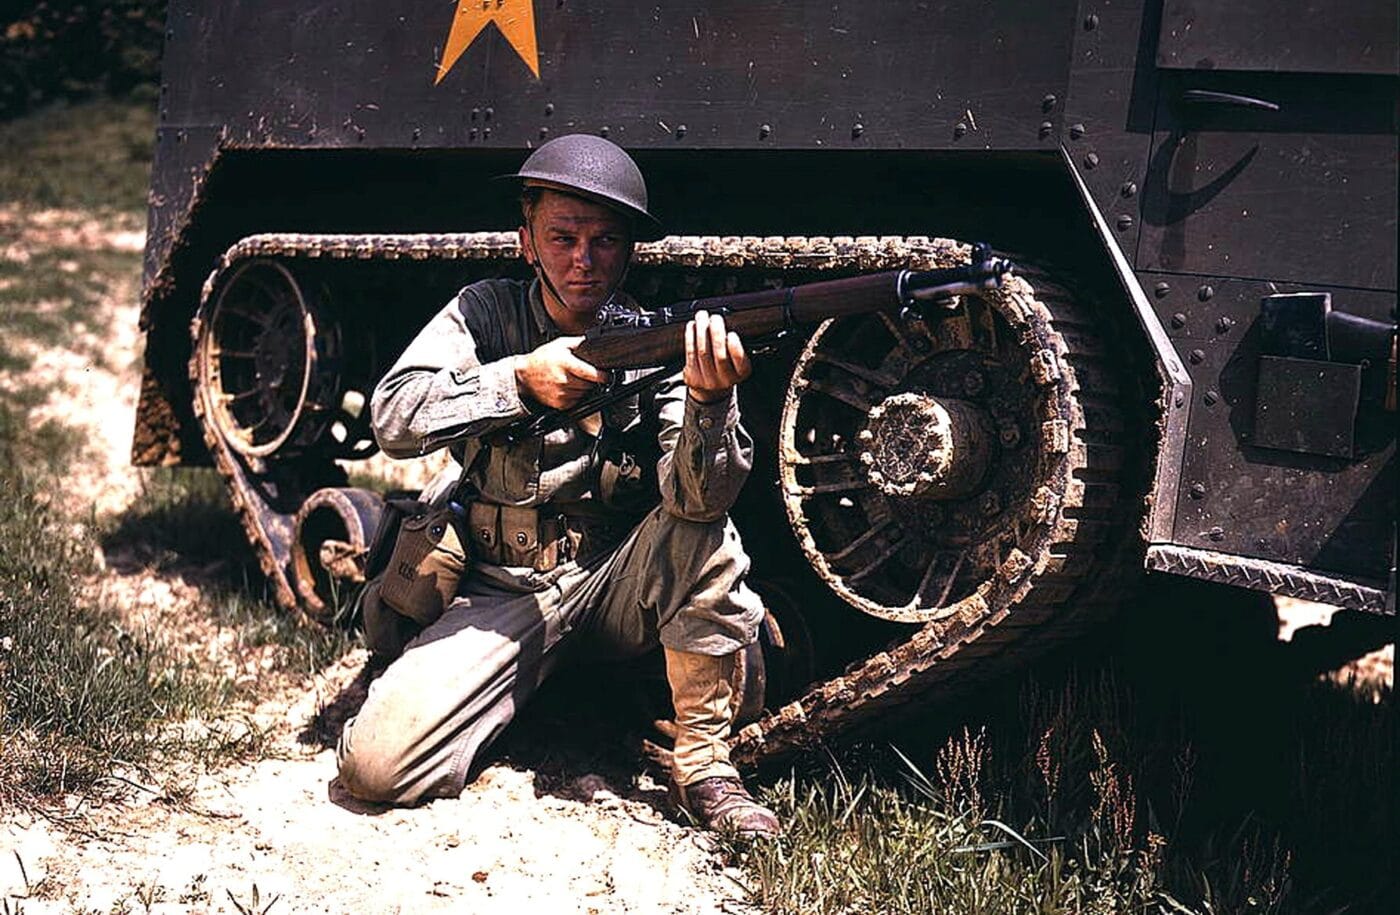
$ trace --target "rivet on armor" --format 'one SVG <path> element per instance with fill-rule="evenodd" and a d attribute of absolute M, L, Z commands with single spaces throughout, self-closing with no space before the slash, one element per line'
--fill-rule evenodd
<path fill-rule="evenodd" d="M 493 128 L 485 127 L 482 132 L 483 139 L 489 139 Z"/>
<path fill-rule="evenodd" d="M 1054 126 L 1052 122 L 1047 120 L 1042 122 L 1039 126 L 1039 135 L 1041 139 L 1048 138 L 1053 132 Z"/>
<path fill-rule="evenodd" d="M 484 109 L 483 115 L 485 120 L 491 120 L 494 114 L 494 108 L 489 106 Z"/>
<path fill-rule="evenodd" d="M 1090 152 L 1085 158 L 1084 161 L 1086 168 L 1092 169 L 1097 167 L 1099 163 L 1099 156 L 1095 153 Z"/>
<path fill-rule="evenodd" d="M 421 135 L 421 129 L 415 126 L 412 131 L 412 140 L 416 142 L 420 139 Z"/>
<path fill-rule="evenodd" d="M 1120 188 L 1120 194 L 1125 198 L 1129 198 L 1133 197 L 1137 194 L 1138 188 L 1135 182 L 1131 181 L 1125 181 Z"/>
<path fill-rule="evenodd" d="M 544 112 L 545 116 L 549 116 L 553 114 L 555 109 L 553 102 L 547 103 L 544 107 Z"/>
<path fill-rule="evenodd" d="M 1071 138 L 1077 140 L 1082 138 L 1086 132 L 1085 126 L 1081 123 L 1074 123 L 1069 129 L 1069 134 Z"/>
<path fill-rule="evenodd" d="M 1170 323 L 1173 328 L 1178 329 L 1184 327 L 1187 322 L 1187 318 L 1185 314 L 1181 312 L 1177 312 L 1172 315 L 1170 319 Z"/>
<path fill-rule="evenodd" d="M 478 132 L 477 128 L 473 127 L 469 131 L 468 136 L 469 140 L 476 140 L 478 136 Z"/>
<path fill-rule="evenodd" d="M 1046 113 L 1049 113 L 1054 110 L 1058 100 L 1055 94 L 1046 94 L 1043 98 L 1041 103 L 1042 111 Z"/>
<path fill-rule="evenodd" d="M 479 536 L 483 542 L 489 544 L 493 538 L 490 530 L 486 528 L 479 529 Z"/>
<path fill-rule="evenodd" d="M 678 140 L 684 138 L 687 132 L 687 126 L 684 124 L 679 124 L 675 130 L 675 136 Z"/>
<path fill-rule="evenodd" d="M 1190 485 L 1189 494 L 1194 499 L 1200 499 L 1204 497 L 1206 493 L 1206 488 L 1204 484 L 1200 482 L 1196 482 Z"/>
<path fill-rule="evenodd" d="M 479 107 L 473 107 L 470 112 L 469 117 L 471 121 L 477 121 L 479 118 L 481 113 Z"/>
<path fill-rule="evenodd" d="M 1208 390 L 1203 396 L 1204 403 L 1208 406 L 1212 406 L 1219 401 L 1219 396 L 1217 392 L 1213 390 Z"/>
<path fill-rule="evenodd" d="M 1134 224 L 1134 220 L 1131 215 L 1123 214 L 1118 217 L 1117 222 L 1117 228 L 1120 230 L 1129 230 Z"/>
<path fill-rule="evenodd" d="M 605 138 L 609 137 L 610 131 L 610 127 L 607 125 L 603 125 L 599 130 L 599 136 Z"/>
<path fill-rule="evenodd" d="M 853 125 L 851 131 L 851 135 L 853 139 L 861 137 L 864 131 L 864 125 L 858 122 Z"/>
<path fill-rule="evenodd" d="M 539 130 L 539 137 L 542 141 L 549 137 L 550 131 L 548 127 L 544 127 L 542 126 Z"/>
<path fill-rule="evenodd" d="M 1221 316 L 1216 323 L 1216 329 L 1218 333 L 1226 333 L 1234 326 L 1235 321 L 1228 316 Z"/>
<path fill-rule="evenodd" d="M 1173 402 L 1175 408 L 1182 408 L 1185 404 L 1185 397 L 1183 393 L 1177 392 L 1174 396 Z"/>
<path fill-rule="evenodd" d="M 1165 297 L 1170 291 L 1170 284 L 1164 281 L 1160 281 L 1154 285 L 1154 294 L 1159 298 Z"/>
<path fill-rule="evenodd" d="M 955 138 L 961 138 L 968 132 L 968 126 L 965 122 L 961 122 L 956 123 L 953 129 L 953 134 Z"/>
<path fill-rule="evenodd" d="M 515 540 L 518 546 L 525 546 L 528 542 L 528 536 L 523 530 L 515 533 Z"/>
<path fill-rule="evenodd" d="M 1192 364 L 1201 364 L 1204 360 L 1205 353 L 1200 348 L 1191 350 L 1188 356 L 1189 360 Z"/>
<path fill-rule="evenodd" d="M 766 124 L 762 124 L 759 129 L 759 139 L 766 139 L 770 136 L 772 129 L 770 125 Z"/>
<path fill-rule="evenodd" d="M 1206 301 L 1213 297 L 1214 293 L 1213 287 L 1208 284 L 1204 284 L 1199 287 L 1197 294 L 1199 301 Z"/>
<path fill-rule="evenodd" d="M 1007 420 L 1000 425 L 999 432 L 999 440 L 1004 447 L 1013 448 L 1019 445 L 1021 437 L 1019 428 L 1013 421 Z"/>
<path fill-rule="evenodd" d="M 1210 529 L 1209 534 L 1209 539 L 1216 542 L 1223 541 L 1225 532 L 1224 532 L 1223 528 L 1217 526 Z"/>
<path fill-rule="evenodd" d="M 1085 17 L 1084 24 L 1084 29 L 1087 31 L 1093 31 L 1099 26 L 1099 17 L 1095 14 L 1092 13 Z"/>

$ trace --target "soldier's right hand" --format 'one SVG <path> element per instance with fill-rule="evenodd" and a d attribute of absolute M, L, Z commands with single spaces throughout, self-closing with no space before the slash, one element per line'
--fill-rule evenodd
<path fill-rule="evenodd" d="M 538 347 L 532 352 L 514 357 L 514 369 L 517 382 L 522 395 L 534 402 L 553 409 L 566 409 L 575 405 L 596 385 L 607 381 L 608 373 L 596 368 L 574 354 L 573 350 L 584 338 L 579 336 L 557 338 Z"/>

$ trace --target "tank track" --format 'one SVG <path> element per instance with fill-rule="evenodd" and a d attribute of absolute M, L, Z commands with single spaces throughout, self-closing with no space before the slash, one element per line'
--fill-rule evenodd
<path fill-rule="evenodd" d="M 1066 484 L 1049 505 L 1037 498 L 1018 508 L 1030 523 L 1051 526 L 1035 556 L 1016 555 L 991 602 L 962 602 L 957 613 L 936 616 L 912 631 L 908 638 L 848 667 L 842 674 L 809 685 L 799 697 L 742 729 L 732 740 L 735 762 L 748 768 L 836 735 L 938 684 L 956 679 L 959 692 L 1077 633 L 1101 608 L 1095 600 L 1072 603 L 1111 530 L 1123 522 L 1117 479 L 1122 466 L 1121 423 L 1113 373 L 1088 317 L 1070 295 L 1037 270 L 1022 268 L 1012 282 L 1007 307 L 1032 319 L 1024 325 L 1039 363 L 1027 369 L 1049 380 L 1065 424 L 1043 436 L 1041 447 L 1054 450 L 1053 460 L 1063 461 Z M 671 236 L 637 246 L 636 265 L 814 270 L 930 269 L 965 262 L 967 244 L 924 236 L 834 237 Z M 507 260 L 519 255 L 515 233 L 425 235 L 261 234 L 244 238 L 227 250 L 204 285 L 200 310 L 192 326 L 196 355 L 191 361 L 191 377 L 197 382 L 198 340 L 214 290 L 225 273 L 249 258 L 356 260 Z M 286 517 L 269 511 L 258 493 L 259 479 L 269 468 L 234 453 L 215 433 L 196 385 L 195 407 L 207 444 L 279 604 L 296 607 L 295 591 L 286 577 L 291 536 Z"/>

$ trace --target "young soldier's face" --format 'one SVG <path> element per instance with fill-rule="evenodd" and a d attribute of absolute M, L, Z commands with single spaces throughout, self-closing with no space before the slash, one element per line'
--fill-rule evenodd
<path fill-rule="evenodd" d="M 546 288 L 543 292 L 547 309 L 558 326 L 567 332 L 579 332 L 595 323 L 597 309 L 620 281 L 626 269 L 632 250 L 628 222 L 607 206 L 546 190 L 540 197 L 527 224 L 520 230 L 522 249 L 530 264 L 538 262 L 559 296 L 557 301 Z"/>

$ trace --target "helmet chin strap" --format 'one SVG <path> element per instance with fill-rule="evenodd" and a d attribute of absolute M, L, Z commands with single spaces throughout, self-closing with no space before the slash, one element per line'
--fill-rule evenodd
<path fill-rule="evenodd" d="M 541 258 L 538 252 L 533 228 L 529 231 L 531 253 L 533 257 L 531 265 L 536 275 L 547 290 L 561 306 L 567 308 L 567 304 L 543 268 Z M 601 312 L 611 305 L 618 291 L 625 280 L 630 269 L 630 254 L 628 263 L 616 282 L 608 289 L 605 297 L 598 307 L 597 311 Z"/>

